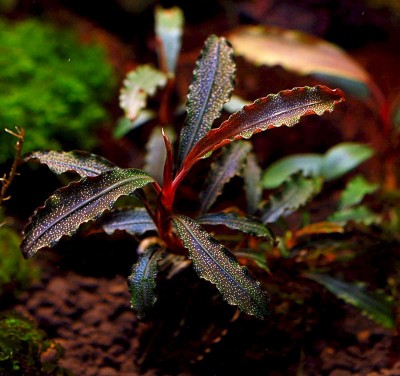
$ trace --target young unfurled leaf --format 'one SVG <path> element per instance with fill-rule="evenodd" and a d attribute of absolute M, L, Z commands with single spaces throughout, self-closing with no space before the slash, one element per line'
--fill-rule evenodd
<path fill-rule="evenodd" d="M 321 176 L 326 180 L 331 180 L 339 177 L 350 171 L 368 159 L 374 154 L 374 150 L 369 146 L 361 144 L 348 142 L 346 143 L 342 143 L 335 146 L 328 150 L 323 159 L 321 169 Z"/>
<path fill-rule="evenodd" d="M 374 193 L 378 189 L 379 185 L 377 184 L 373 184 L 369 182 L 361 175 L 358 175 L 348 182 L 345 189 L 341 194 L 339 201 L 339 209 L 343 209 L 351 207 L 360 203 L 366 195 Z"/>
<path fill-rule="evenodd" d="M 133 169 L 114 169 L 93 177 L 88 177 L 57 190 L 45 203 L 44 207 L 39 208 L 31 218 L 24 231 L 24 238 L 21 245 L 21 249 L 25 257 L 31 257 L 41 248 L 54 246 L 64 235 L 71 235 L 76 232 L 80 225 L 86 222 L 98 219 L 106 209 L 111 209 L 120 196 L 132 194 L 136 190 L 154 181 L 151 177 L 141 170 Z"/>
<path fill-rule="evenodd" d="M 282 191 L 272 195 L 264 210 L 262 217 L 263 223 L 272 223 L 282 216 L 288 216 L 300 207 L 306 204 L 313 197 L 318 194 L 321 188 L 321 179 L 309 178 L 305 177 L 301 174 L 295 174 L 287 181 L 283 185 Z"/>
<path fill-rule="evenodd" d="M 313 87 L 304 87 L 281 91 L 277 94 L 271 94 L 266 97 L 256 100 L 253 104 L 246 106 L 240 111 L 230 116 L 228 120 L 224 121 L 221 126 L 208 132 L 205 137 L 199 140 L 187 156 L 185 163 L 182 169 L 188 170 L 196 161 L 207 156 L 217 149 L 233 141 L 244 138 L 248 139 L 254 134 L 274 127 L 278 127 L 283 125 L 292 126 L 298 123 L 303 116 L 314 114 L 321 115 L 326 112 L 332 112 L 335 105 L 343 101 L 343 93 L 338 89 L 333 90 L 324 86 L 317 86 Z"/>
<path fill-rule="evenodd" d="M 262 319 L 267 316 L 268 296 L 259 283 L 249 272 L 245 267 L 239 265 L 237 261 L 230 251 L 215 240 L 199 225 L 193 220 L 187 217 L 179 215 L 173 217 L 174 222 L 178 233 L 189 252 L 189 258 L 193 260 L 194 267 L 199 276 L 215 284 L 218 289 L 224 298 L 229 304 L 236 305 L 243 311 Z"/>
<path fill-rule="evenodd" d="M 162 50 L 159 54 L 164 54 L 169 74 L 170 73 L 175 73 L 176 65 L 181 46 L 181 39 L 183 31 L 184 17 L 182 10 L 176 6 L 168 9 L 164 9 L 160 7 L 156 7 L 155 16 L 155 30 L 157 37 L 162 41 Z"/>
<path fill-rule="evenodd" d="M 51 171 L 57 174 L 61 174 L 67 172 L 74 172 L 81 176 L 81 177 L 96 176 L 103 172 L 116 168 L 114 164 L 106 159 L 97 155 L 80 151 L 62 152 L 64 151 L 37 151 L 27 154 L 24 159 L 25 161 L 36 160 L 43 164 L 47 165 Z"/>
<path fill-rule="evenodd" d="M 251 144 L 247 142 L 239 142 L 224 150 L 222 156 L 213 163 L 206 181 L 206 187 L 200 194 L 201 205 L 200 212 L 203 213 L 207 212 L 214 203 L 219 195 L 221 195 L 225 184 L 231 180 L 234 176 L 238 174 L 243 167 L 244 162 L 251 149 Z"/>
<path fill-rule="evenodd" d="M 300 172 L 305 176 L 311 176 L 315 177 L 320 176 L 320 174 L 323 156 L 319 154 L 310 154 L 296 154 L 285 157 L 271 164 L 264 172 L 262 178 L 261 183 L 264 188 L 271 189 L 279 187 L 282 184 L 294 174 Z"/>
<path fill-rule="evenodd" d="M 344 225 L 352 221 L 357 223 L 361 223 L 367 225 L 377 224 L 381 222 L 383 218 L 379 214 L 375 213 L 370 209 L 363 205 L 342 209 L 337 211 L 331 215 L 328 219 L 329 221 Z"/>
<path fill-rule="evenodd" d="M 245 190 L 247 202 L 247 211 L 249 214 L 253 214 L 257 211 L 261 201 L 262 197 L 261 175 L 261 169 L 257 163 L 256 156 L 252 153 L 250 153 L 247 158 L 246 164 L 243 173 L 243 177 L 245 185 Z"/>
<path fill-rule="evenodd" d="M 148 231 L 155 231 L 156 227 L 152 219 L 149 215 L 146 209 L 142 208 L 127 208 L 113 211 L 106 216 L 102 222 L 101 226 L 108 235 L 112 235 L 116 230 L 125 231 L 132 235 L 141 235 Z"/>
<path fill-rule="evenodd" d="M 166 151 L 163 138 L 162 131 L 160 127 L 156 127 L 151 134 L 150 138 L 146 146 L 147 153 L 145 157 L 145 165 L 144 170 L 150 174 L 160 185 L 163 181 L 163 168 L 165 163 L 166 155 Z M 172 143 L 175 139 L 175 134 L 172 128 L 164 128 L 164 130 Z"/>
<path fill-rule="evenodd" d="M 219 212 L 217 213 L 208 213 L 196 218 L 196 222 L 203 225 L 223 225 L 229 228 L 237 230 L 249 234 L 261 237 L 266 237 L 273 241 L 273 236 L 270 230 L 263 224 L 254 218 L 247 216 L 240 216 L 234 213 Z"/>
<path fill-rule="evenodd" d="M 229 99 L 234 86 L 235 66 L 233 59 L 233 53 L 232 49 L 225 39 L 212 35 L 207 40 L 194 70 L 194 77 L 189 89 L 187 101 L 187 118 L 181 132 L 178 157 L 178 166 L 181 166 L 185 158 L 194 146 L 210 130 L 214 120 L 220 116 L 223 106 Z"/>
<path fill-rule="evenodd" d="M 150 120 L 155 119 L 157 115 L 155 111 L 143 109 L 139 113 L 138 115 L 133 121 L 125 117 L 119 119 L 115 128 L 113 132 L 113 136 L 117 139 L 119 139 L 123 137 L 131 131 L 141 126 Z"/>
<path fill-rule="evenodd" d="M 163 256 L 164 250 L 158 245 L 153 244 L 147 248 L 144 253 L 140 254 L 137 263 L 133 265 L 131 274 L 128 278 L 128 285 L 131 296 L 131 307 L 135 312 L 138 318 L 142 320 L 146 318 L 146 317 L 153 308 L 157 298 L 155 290 L 156 286 L 156 282 L 155 280 L 159 271 L 158 262 Z"/>
<path fill-rule="evenodd" d="M 389 328 L 395 328 L 395 323 L 393 311 L 393 304 L 381 297 L 379 297 L 375 294 L 368 293 L 365 288 L 349 283 L 343 281 L 325 274 L 313 273 L 308 273 L 304 276 L 319 283 L 339 298 L 361 310 L 363 314 L 377 322 L 379 324 Z"/>
<path fill-rule="evenodd" d="M 234 48 L 235 53 L 258 65 L 279 66 L 302 75 L 312 75 L 326 83 L 340 88 L 361 99 L 365 99 L 372 95 L 376 95 L 380 101 L 381 95 L 367 71 L 344 51 L 337 46 L 299 31 L 286 30 L 275 27 L 251 26 L 245 26 L 232 31 L 228 37 Z"/>
<path fill-rule="evenodd" d="M 278 187 L 293 174 L 302 170 L 304 176 L 309 176 L 320 177 L 327 181 L 338 178 L 342 176 L 358 166 L 373 155 L 374 151 L 371 147 L 358 143 L 353 143 L 347 142 L 336 145 L 331 148 L 324 154 L 296 154 L 285 157 L 271 164 L 264 172 L 262 179 L 262 187 L 271 189 Z"/>
<path fill-rule="evenodd" d="M 165 86 L 167 79 L 165 74 L 149 65 L 143 65 L 138 67 L 133 71 L 129 73 L 124 81 L 124 85 L 120 94 L 120 106 L 124 111 L 126 117 L 132 121 L 136 119 L 142 109 L 146 106 L 147 96 L 155 94 L 157 88 Z"/>

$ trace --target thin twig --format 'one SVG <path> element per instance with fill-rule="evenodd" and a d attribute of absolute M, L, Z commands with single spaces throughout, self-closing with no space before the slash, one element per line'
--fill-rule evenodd
<path fill-rule="evenodd" d="M 12 166 L 10 171 L 8 175 L 6 174 L 0 179 L 1 183 L 0 200 L 0 207 L 2 203 L 10 198 L 10 196 L 6 196 L 7 189 L 8 189 L 17 173 L 17 169 L 20 159 L 22 151 L 24 140 L 24 129 L 16 127 L 16 132 L 11 131 L 7 129 L 4 130 L 10 134 L 17 138 L 16 146 L 16 152 Z"/>

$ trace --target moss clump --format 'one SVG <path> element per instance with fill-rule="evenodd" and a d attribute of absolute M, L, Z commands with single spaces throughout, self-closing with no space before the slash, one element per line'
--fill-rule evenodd
<path fill-rule="evenodd" d="M 0 374 L 6 376 L 17 376 L 22 375 L 39 376 L 64 376 L 71 374 L 62 368 L 57 364 L 62 352 L 61 346 L 52 341 L 46 339 L 45 334 L 34 326 L 32 322 L 17 314 L 9 314 L 0 316 Z"/>
<path fill-rule="evenodd" d="M 24 260 L 19 249 L 19 245 L 21 240 L 19 235 L 15 230 L 10 227 L 3 221 L 0 207 L 0 292 L 0 299 L 6 295 L 15 295 L 19 291 L 27 288 L 35 280 L 40 276 L 40 270 L 33 260 Z"/>
<path fill-rule="evenodd" d="M 8 128 L 13 130 L 15 126 L 25 127 L 26 133 L 24 150 L 71 148 L 89 149 L 94 146 L 93 127 L 107 119 L 107 113 L 103 105 L 114 93 L 116 77 L 112 67 L 107 60 L 104 49 L 99 46 L 79 43 L 77 36 L 71 31 L 57 29 L 52 26 L 33 20 L 29 20 L 13 24 L 0 18 L 0 129 Z M 4 135 L 0 133 L 0 163 L 12 157 L 14 153 L 13 145 L 5 142 Z"/>

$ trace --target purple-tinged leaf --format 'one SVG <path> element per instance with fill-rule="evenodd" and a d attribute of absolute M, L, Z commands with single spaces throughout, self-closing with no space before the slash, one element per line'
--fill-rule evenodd
<path fill-rule="evenodd" d="M 290 127 L 298 123 L 303 116 L 315 114 L 321 115 L 327 112 L 332 112 L 335 105 L 344 100 L 342 91 L 338 89 L 333 90 L 324 86 L 317 86 L 313 87 L 301 87 L 282 91 L 277 94 L 272 94 L 257 100 L 252 104 L 244 107 L 241 111 L 237 112 L 232 115 L 217 128 L 211 130 L 202 138 L 195 145 L 186 158 L 181 170 L 189 170 L 193 164 L 200 159 L 208 156 L 214 151 L 230 142 L 244 138 L 248 139 L 254 134 L 275 127 L 285 125 Z"/>
<path fill-rule="evenodd" d="M 112 208 L 119 197 L 132 194 L 136 190 L 155 181 L 151 177 L 141 170 L 133 169 L 114 169 L 93 177 L 88 177 L 59 189 L 46 201 L 44 206 L 36 210 L 25 228 L 21 249 L 25 257 L 31 257 L 41 248 L 54 246 L 63 236 L 72 235 L 76 232 L 81 224 L 98 219 L 104 212 Z"/>
<path fill-rule="evenodd" d="M 264 224 L 260 222 L 256 219 L 252 217 L 246 216 L 240 216 L 235 213 L 217 212 L 219 213 L 213 213 L 205 214 L 197 218 L 196 217 L 196 222 L 202 225 L 223 225 L 229 228 L 243 232 L 249 234 L 261 237 L 265 237 L 273 241 L 273 236 L 270 230 Z"/>
<path fill-rule="evenodd" d="M 101 224 L 101 226 L 108 235 L 112 235 L 117 230 L 121 231 L 125 231 L 132 235 L 141 235 L 149 231 L 156 231 L 157 229 L 152 219 L 149 215 L 146 209 L 142 208 L 129 208 L 125 209 L 122 209 L 110 212 L 104 219 Z"/>
<path fill-rule="evenodd" d="M 247 158 L 247 162 L 243 171 L 243 175 L 245 186 L 245 190 L 247 202 L 247 212 L 252 215 L 257 212 L 262 198 L 262 194 L 261 177 L 262 172 L 257 162 L 256 156 L 252 153 L 250 153 Z"/>
<path fill-rule="evenodd" d="M 239 143 L 232 144 L 231 147 L 226 149 L 220 158 L 215 161 L 211 166 L 210 172 L 206 181 L 206 187 L 200 194 L 201 207 L 199 212 L 203 213 L 207 212 L 214 203 L 219 195 L 221 195 L 225 184 L 229 182 L 232 178 L 240 172 L 243 167 L 246 157 L 251 149 L 251 144 L 248 142 L 237 142 Z"/>
<path fill-rule="evenodd" d="M 155 290 L 156 286 L 156 282 L 155 280 L 159 271 L 158 262 L 163 256 L 164 250 L 160 245 L 152 244 L 141 254 L 139 256 L 137 263 L 133 265 L 131 274 L 128 278 L 128 285 L 131 296 L 131 307 L 135 312 L 138 318 L 142 320 L 146 318 L 153 308 L 157 298 Z"/>
<path fill-rule="evenodd" d="M 216 285 L 224 298 L 229 304 L 236 305 L 243 311 L 258 318 L 263 319 L 267 316 L 268 312 L 267 307 L 269 299 L 266 293 L 259 283 L 250 273 L 246 267 L 239 265 L 236 259 L 230 251 L 214 239 L 198 224 L 193 220 L 187 217 L 179 215 L 173 217 L 178 234 L 182 240 L 185 248 L 189 250 L 189 257 L 193 262 L 195 270 L 200 277 L 205 279 Z"/>
<path fill-rule="evenodd" d="M 194 146 L 210 129 L 214 120 L 220 116 L 223 106 L 229 99 L 234 86 L 235 66 L 233 58 L 233 50 L 224 38 L 219 38 L 212 34 L 207 40 L 194 70 L 194 78 L 189 88 L 187 103 L 187 118 L 181 132 L 178 156 L 178 166 L 182 165 L 185 158 Z"/>
<path fill-rule="evenodd" d="M 321 179 L 304 177 L 301 173 L 298 173 L 289 178 L 284 184 L 281 191 L 272 195 L 264 209 L 262 217 L 263 223 L 272 223 L 281 217 L 289 215 L 302 206 L 308 203 L 315 195 L 319 193 L 322 185 Z"/>
<path fill-rule="evenodd" d="M 72 151 L 68 152 L 58 151 L 36 151 L 26 155 L 24 159 L 26 161 L 32 160 L 48 166 L 51 171 L 57 174 L 60 174 L 68 172 L 74 172 L 82 177 L 96 176 L 103 172 L 117 168 L 113 163 L 104 158 L 97 155 L 81 151 Z"/>

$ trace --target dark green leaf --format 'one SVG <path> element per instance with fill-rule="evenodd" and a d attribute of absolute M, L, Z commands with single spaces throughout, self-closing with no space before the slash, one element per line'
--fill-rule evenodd
<path fill-rule="evenodd" d="M 234 213 L 218 212 L 220 213 L 211 213 L 203 215 L 197 218 L 196 222 L 203 225 L 223 225 L 229 228 L 237 230 L 249 234 L 261 237 L 266 237 L 273 241 L 273 236 L 270 230 L 263 224 L 254 218 L 246 216 L 240 216 Z"/>
<path fill-rule="evenodd" d="M 324 156 L 321 168 L 321 176 L 326 180 L 330 180 L 335 179 L 347 173 L 368 159 L 374 154 L 374 150 L 370 147 L 366 145 L 356 143 L 352 143 L 342 143 L 331 148 Z"/>
<path fill-rule="evenodd" d="M 247 202 L 247 209 L 248 213 L 253 215 L 258 210 L 262 197 L 262 187 L 260 183 L 261 179 L 261 169 L 258 164 L 256 157 L 253 152 L 248 155 L 246 164 L 243 172 L 243 176 L 245 185 L 245 190 Z"/>
<path fill-rule="evenodd" d="M 345 190 L 342 193 L 339 200 L 339 209 L 343 209 L 359 204 L 363 199 L 367 195 L 374 193 L 378 189 L 379 185 L 377 184 L 373 184 L 369 182 L 362 176 L 358 175 L 347 183 Z"/>
<path fill-rule="evenodd" d="M 200 209 L 201 213 L 207 212 L 216 200 L 218 196 L 222 194 L 224 185 L 231 180 L 234 176 L 238 174 L 243 167 L 246 157 L 251 149 L 251 144 L 247 142 L 239 142 L 224 150 L 222 156 L 213 163 L 206 181 L 206 188 L 200 194 L 201 207 Z"/>
<path fill-rule="evenodd" d="M 335 105 L 343 101 L 343 93 L 338 89 L 333 90 L 324 86 L 316 86 L 314 87 L 304 87 L 281 91 L 277 94 L 271 94 L 266 97 L 256 100 L 253 104 L 246 106 L 240 111 L 233 114 L 217 128 L 210 130 L 204 137 L 200 139 L 189 153 L 181 170 L 188 170 L 196 162 L 200 159 L 208 156 L 214 151 L 230 142 L 244 138 L 248 139 L 254 134 L 268 129 L 285 125 L 290 127 L 298 123 L 303 116 L 315 114 L 321 115 L 327 112 L 332 112 Z"/>
<path fill-rule="evenodd" d="M 249 272 L 245 267 L 239 265 L 237 261 L 230 251 L 210 236 L 203 228 L 190 218 L 180 215 L 173 217 L 178 233 L 189 252 L 189 258 L 193 260 L 194 267 L 199 276 L 207 280 L 216 285 L 224 298 L 229 304 L 236 305 L 243 311 L 262 319 L 267 316 L 268 296 L 259 283 Z"/>
<path fill-rule="evenodd" d="M 283 185 L 282 191 L 272 195 L 264 210 L 262 217 L 263 223 L 270 223 L 274 222 L 280 217 L 289 215 L 302 206 L 309 202 L 311 198 L 318 194 L 321 188 L 321 183 L 320 179 L 310 178 L 305 177 L 301 174 L 295 174 L 287 181 Z"/>
<path fill-rule="evenodd" d="M 319 283 L 339 298 L 361 310 L 363 314 L 374 320 L 379 324 L 389 328 L 395 328 L 395 323 L 393 311 L 393 304 L 382 298 L 369 293 L 362 287 L 349 283 L 343 281 L 325 274 L 313 273 L 307 273 L 305 276 Z"/>
<path fill-rule="evenodd" d="M 156 282 L 155 280 L 159 271 L 158 262 L 163 256 L 164 250 L 158 245 L 152 244 L 141 254 L 139 256 L 137 263 L 133 265 L 131 274 L 128 278 L 128 285 L 131 296 L 131 307 L 135 312 L 138 318 L 142 320 L 146 318 L 146 317 L 153 308 L 157 298 L 155 290 L 156 286 Z"/>
<path fill-rule="evenodd" d="M 288 179 L 292 175 L 301 171 L 304 176 L 319 176 L 321 168 L 323 156 L 318 154 L 295 154 L 281 159 L 271 164 L 265 171 L 262 177 L 261 183 L 264 188 L 272 189 L 278 187 Z"/>
<path fill-rule="evenodd" d="M 162 52 L 165 56 L 168 70 L 169 73 L 174 73 L 178 57 L 181 47 L 181 39 L 183 31 L 184 17 L 182 10 L 176 6 L 168 9 L 164 9 L 160 7 L 156 7 L 155 18 L 155 30 L 157 37 L 162 41 Z"/>
<path fill-rule="evenodd" d="M 58 151 L 38 151 L 27 154 L 25 158 L 26 161 L 31 160 L 36 160 L 43 164 L 46 164 L 50 170 L 57 174 L 61 174 L 67 172 L 74 172 L 80 175 L 81 177 L 96 176 L 103 172 L 116 168 L 114 164 L 106 159 L 97 155 L 79 151 L 72 151 L 68 152 Z"/>
<path fill-rule="evenodd" d="M 86 222 L 98 219 L 105 210 L 112 208 L 119 197 L 131 194 L 136 190 L 154 181 L 151 177 L 141 170 L 133 169 L 114 169 L 93 177 L 88 177 L 57 190 L 45 203 L 44 207 L 39 208 L 31 218 L 24 231 L 24 238 L 21 245 L 21 249 L 25 257 L 31 257 L 41 248 L 54 246 L 64 235 L 71 235 L 76 232 L 80 225 Z"/>
<path fill-rule="evenodd" d="M 146 209 L 142 208 L 130 208 L 126 209 L 122 209 L 114 211 L 105 217 L 101 224 L 101 225 L 104 230 L 108 235 L 112 235 L 116 230 L 125 231 L 132 235 L 141 235 L 148 231 L 155 231 L 156 227 L 152 219 L 149 215 Z"/>
<path fill-rule="evenodd" d="M 207 40 L 194 70 L 194 77 L 189 89 L 187 104 L 187 118 L 181 132 L 178 159 L 178 166 L 181 166 L 185 158 L 197 142 L 210 130 L 214 120 L 220 116 L 223 106 L 229 99 L 234 86 L 235 66 L 233 59 L 233 50 L 224 38 L 219 38 L 212 34 Z"/>

